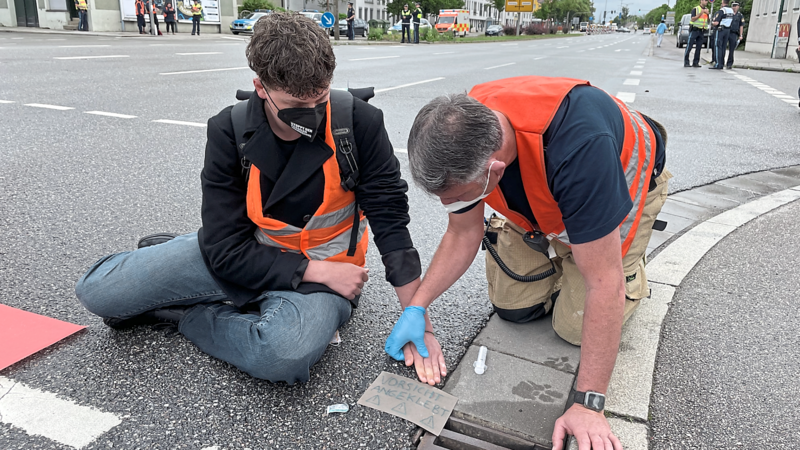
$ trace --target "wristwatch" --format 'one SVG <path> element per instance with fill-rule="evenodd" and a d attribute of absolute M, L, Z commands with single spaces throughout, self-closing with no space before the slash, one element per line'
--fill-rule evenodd
<path fill-rule="evenodd" d="M 603 394 L 591 391 L 586 392 L 582 392 L 576 391 L 573 398 L 575 403 L 583 406 L 591 410 L 599 412 L 604 409 L 605 399 L 605 395 Z"/>

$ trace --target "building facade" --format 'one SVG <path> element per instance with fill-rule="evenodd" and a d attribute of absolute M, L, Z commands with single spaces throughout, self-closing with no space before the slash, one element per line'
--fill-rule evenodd
<path fill-rule="evenodd" d="M 778 20 L 778 12 L 783 1 L 783 9 L 781 22 L 791 24 L 791 31 L 786 55 L 787 59 L 798 60 L 796 51 L 798 40 L 797 20 L 800 15 L 800 0 L 754 0 L 751 12 L 750 22 L 747 30 L 745 50 L 765 54 L 771 54 Z"/>

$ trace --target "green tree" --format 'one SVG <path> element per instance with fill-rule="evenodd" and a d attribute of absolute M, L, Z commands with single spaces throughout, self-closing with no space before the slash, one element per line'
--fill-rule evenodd
<path fill-rule="evenodd" d="M 490 5 L 495 8 L 496 14 L 496 20 L 499 21 L 500 15 L 504 10 L 505 6 L 505 0 L 491 0 Z"/>
<path fill-rule="evenodd" d="M 644 20 L 645 24 L 656 24 L 660 23 L 662 16 L 666 17 L 666 13 L 672 9 L 666 4 L 662 4 L 662 5 L 652 10 L 645 15 Z"/>

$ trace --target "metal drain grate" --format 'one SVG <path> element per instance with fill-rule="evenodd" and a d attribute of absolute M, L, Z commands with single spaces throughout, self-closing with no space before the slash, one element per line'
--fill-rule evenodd
<path fill-rule="evenodd" d="M 548 450 L 548 447 L 523 440 L 517 437 L 454 417 L 450 417 L 442 432 L 438 437 L 426 432 L 421 438 L 417 450 Z"/>

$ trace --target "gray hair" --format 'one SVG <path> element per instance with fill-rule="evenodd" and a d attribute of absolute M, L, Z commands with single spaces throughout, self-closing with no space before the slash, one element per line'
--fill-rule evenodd
<path fill-rule="evenodd" d="M 502 132 L 499 120 L 493 111 L 475 99 L 470 97 L 465 93 L 437 97 L 421 109 L 415 120 L 409 137 L 408 150 L 410 164 L 413 180 L 426 192 L 436 194 L 454 186 L 463 185 L 475 181 L 481 177 L 491 154 L 500 149 L 502 142 Z"/>

